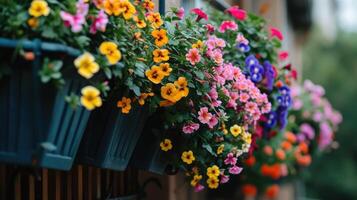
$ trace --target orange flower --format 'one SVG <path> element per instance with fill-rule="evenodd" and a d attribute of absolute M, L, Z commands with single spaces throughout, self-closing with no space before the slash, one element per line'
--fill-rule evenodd
<path fill-rule="evenodd" d="M 144 3 L 143 1 L 142 6 L 146 9 L 150 11 L 153 11 L 155 7 L 155 4 L 150 0 L 144 0 Z"/>
<path fill-rule="evenodd" d="M 297 155 L 296 159 L 298 164 L 301 166 L 307 167 L 308 166 L 311 164 L 311 156 L 309 155 Z"/>
<path fill-rule="evenodd" d="M 163 61 L 168 61 L 169 59 L 169 51 L 166 49 L 157 49 L 153 51 L 153 53 L 154 59 L 153 57 L 154 62 L 159 63 Z"/>
<path fill-rule="evenodd" d="M 296 138 L 295 134 L 291 132 L 287 132 L 285 133 L 285 137 L 291 144 L 292 142 L 292 144 L 296 142 L 297 139 Z"/>
<path fill-rule="evenodd" d="M 168 42 L 168 38 L 166 32 L 166 30 L 162 29 L 156 29 L 158 30 L 153 30 L 151 34 L 155 39 L 155 44 L 159 47 L 161 47 L 167 44 Z"/>
<path fill-rule="evenodd" d="M 286 156 L 285 152 L 281 149 L 277 149 L 275 153 L 277 158 L 280 160 L 285 160 Z"/>
<path fill-rule="evenodd" d="M 160 101 L 159 106 L 162 107 L 166 107 L 174 105 L 175 103 L 168 100 L 162 100 L 164 101 Z"/>
<path fill-rule="evenodd" d="M 272 185 L 266 188 L 265 192 L 265 196 L 270 199 L 272 199 L 276 198 L 279 192 L 280 188 L 278 185 L 274 184 L 275 185 Z"/>
<path fill-rule="evenodd" d="M 170 101 L 174 103 L 180 100 L 182 96 L 179 93 L 179 91 L 173 83 L 169 83 L 164 86 L 161 87 L 161 94 L 162 98 L 163 98 Z"/>
<path fill-rule="evenodd" d="M 257 194 L 257 190 L 256 186 L 255 186 L 252 184 L 245 184 L 244 186 L 243 184 L 241 191 L 242 189 L 242 194 L 243 192 L 244 196 L 249 197 L 255 197 Z"/>
<path fill-rule="evenodd" d="M 177 81 L 174 82 L 174 83 L 178 89 L 181 96 L 183 97 L 187 97 L 188 93 L 189 95 L 189 90 L 187 86 L 188 85 L 187 81 L 185 77 L 179 77 Z"/>
<path fill-rule="evenodd" d="M 136 23 L 137 27 L 140 28 L 145 28 L 147 24 L 146 23 L 145 21 L 140 19 L 136 16 L 133 17 L 133 18 Z"/>
<path fill-rule="evenodd" d="M 151 23 L 154 28 L 159 28 L 163 23 L 163 19 L 162 21 L 160 13 L 156 12 L 154 13 L 149 13 L 147 17 L 147 19 L 150 23 L 151 21 Z"/>
<path fill-rule="evenodd" d="M 144 105 L 145 104 L 145 100 L 149 97 L 155 96 L 153 95 L 155 94 L 151 92 L 149 93 L 142 93 L 139 98 L 138 103 L 139 101 L 139 105 Z"/>
<path fill-rule="evenodd" d="M 264 145 L 263 151 L 266 155 L 270 155 L 269 156 L 273 154 L 273 150 L 272 147 L 271 147 L 267 145 L 265 147 Z"/>
<path fill-rule="evenodd" d="M 250 167 L 253 167 L 251 166 L 255 165 L 256 161 L 256 158 L 254 156 L 250 156 L 245 160 L 245 164 Z"/>
<path fill-rule="evenodd" d="M 162 70 L 163 75 L 165 76 L 169 76 L 172 70 L 172 68 L 171 68 L 169 63 L 162 63 L 159 65 L 161 72 Z"/>
<path fill-rule="evenodd" d="M 161 71 L 160 67 L 154 65 L 154 66 L 151 67 L 151 69 L 145 71 L 145 74 L 149 80 L 155 84 L 157 84 L 161 83 L 161 82 L 164 77 L 164 73 Z"/>
<path fill-rule="evenodd" d="M 281 176 L 281 168 L 280 164 L 277 163 L 272 165 L 264 164 L 262 165 L 260 171 L 263 176 L 266 176 L 276 180 L 277 178 L 278 180 Z"/>
<path fill-rule="evenodd" d="M 118 101 L 117 103 L 117 107 L 122 108 L 122 113 L 128 114 L 130 112 L 131 108 L 131 100 L 130 98 L 122 97 L 122 100 Z"/>
<path fill-rule="evenodd" d="M 292 149 L 292 144 L 291 143 L 287 141 L 283 141 L 281 144 L 281 147 L 286 151 L 288 151 Z"/>
<path fill-rule="evenodd" d="M 309 148 L 307 144 L 305 142 L 301 142 L 298 147 L 301 152 L 305 154 L 307 154 L 309 152 Z"/>

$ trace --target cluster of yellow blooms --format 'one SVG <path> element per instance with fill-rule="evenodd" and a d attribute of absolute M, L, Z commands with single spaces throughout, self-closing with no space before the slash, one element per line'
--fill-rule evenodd
<path fill-rule="evenodd" d="M 126 20 L 131 19 L 136 12 L 135 6 L 132 4 L 127 0 L 105 0 L 102 4 L 102 6 L 105 12 L 109 15 L 119 16 L 122 15 Z"/>
<path fill-rule="evenodd" d="M 218 178 L 220 174 L 220 170 L 218 166 L 214 165 L 212 166 L 207 168 L 207 173 L 206 173 L 208 177 L 208 178 L 206 182 L 207 182 L 209 188 L 214 189 L 218 188 L 219 183 L 219 179 Z"/>
<path fill-rule="evenodd" d="M 32 16 L 27 22 L 28 24 L 31 28 L 35 28 L 37 27 L 39 23 L 38 18 L 42 16 L 48 16 L 50 12 L 50 8 L 48 6 L 47 2 L 43 0 L 33 0 L 31 3 L 31 5 L 28 11 L 29 15 Z"/>

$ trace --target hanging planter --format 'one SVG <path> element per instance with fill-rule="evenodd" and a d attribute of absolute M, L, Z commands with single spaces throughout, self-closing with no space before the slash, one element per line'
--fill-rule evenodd
<path fill-rule="evenodd" d="M 80 53 L 76 50 L 63 45 L 50 43 L 42 43 L 38 40 L 30 41 L 25 41 L 9 40 L 4 38 L 0 38 L 0 49 L 2 60 L 6 60 L 6 63 L 1 62 L 0 69 L 9 71 L 0 80 L 0 161 L 9 163 L 29 165 L 65 170 L 69 170 L 72 165 L 90 113 L 82 107 L 78 107 L 74 109 L 65 101 L 65 97 L 74 93 L 78 93 L 85 83 L 84 79 L 80 78 L 73 70 L 72 58 Z M 63 77 L 65 83 L 62 89 L 58 91 L 52 84 L 42 84 L 38 72 L 42 69 L 43 56 L 52 57 L 63 60 L 63 66 L 68 66 L 63 71 Z M 14 55 L 17 47 L 21 47 L 26 50 L 33 51 L 35 56 L 34 61 L 29 61 L 22 58 L 18 57 L 11 62 L 9 58 Z"/>
<path fill-rule="evenodd" d="M 117 96 L 113 94 L 106 103 L 99 109 L 98 109 L 91 114 L 80 149 L 78 160 L 79 162 L 103 168 L 115 170 L 125 170 L 128 164 L 139 138 L 148 115 L 148 111 L 145 107 L 135 106 L 128 114 L 124 114 L 117 108 L 115 100 Z"/>
<path fill-rule="evenodd" d="M 140 137 L 130 161 L 130 166 L 132 166 L 139 169 L 148 171 L 159 174 L 164 174 L 166 169 L 168 165 L 168 160 L 160 148 L 160 143 L 161 139 L 159 133 L 164 131 L 160 129 L 163 120 L 158 118 L 161 115 L 155 114 L 150 118 L 145 125 L 143 132 Z"/>

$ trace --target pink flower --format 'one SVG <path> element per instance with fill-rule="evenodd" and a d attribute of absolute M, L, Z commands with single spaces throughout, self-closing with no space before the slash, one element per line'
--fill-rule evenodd
<path fill-rule="evenodd" d="M 90 27 L 90 33 L 95 34 L 97 31 L 98 30 L 102 32 L 105 32 L 107 23 L 108 23 L 108 17 L 102 9 L 98 14 L 98 15 L 94 20 Z"/>
<path fill-rule="evenodd" d="M 190 134 L 198 130 L 199 128 L 199 124 L 197 123 L 189 123 L 185 125 L 184 125 L 182 130 L 184 130 L 182 131 L 186 134 Z"/>
<path fill-rule="evenodd" d="M 287 59 L 289 55 L 288 51 L 281 51 L 279 54 L 279 60 L 283 61 Z"/>
<path fill-rule="evenodd" d="M 223 57 L 222 52 L 218 49 L 217 49 L 213 51 L 212 54 L 212 58 L 215 62 L 215 63 L 220 65 L 221 64 L 223 63 Z"/>
<path fill-rule="evenodd" d="M 85 22 L 85 16 L 79 14 L 73 15 L 69 13 L 62 11 L 60 12 L 60 16 L 64 22 L 64 25 L 67 27 L 71 27 L 72 32 L 79 32 L 81 31 L 83 27 L 82 27 Z"/>
<path fill-rule="evenodd" d="M 312 140 L 315 136 L 315 132 L 313 128 L 314 127 L 312 127 L 308 124 L 307 123 L 303 123 L 299 128 L 300 128 L 300 132 L 305 135 L 308 139 Z"/>
<path fill-rule="evenodd" d="M 218 47 L 223 48 L 227 45 L 226 44 L 225 40 L 224 40 L 220 38 L 215 38 L 215 42 L 217 46 Z"/>
<path fill-rule="evenodd" d="M 246 111 L 250 113 L 254 113 L 257 108 L 257 104 L 252 102 L 248 102 L 245 106 Z"/>
<path fill-rule="evenodd" d="M 230 178 L 229 177 L 229 176 L 222 174 L 220 179 L 220 183 L 223 184 L 228 182 Z"/>
<path fill-rule="evenodd" d="M 218 97 L 218 93 L 215 87 L 212 87 L 210 91 L 208 92 L 208 96 L 209 95 L 211 99 L 217 99 Z"/>
<path fill-rule="evenodd" d="M 218 30 L 219 30 L 219 32 L 223 33 L 227 30 L 231 30 L 234 31 L 238 29 L 238 25 L 233 21 L 223 21 L 220 26 Z"/>
<path fill-rule="evenodd" d="M 270 29 L 271 37 L 275 37 L 279 39 L 281 42 L 283 40 L 283 36 L 279 29 L 272 27 Z"/>
<path fill-rule="evenodd" d="M 214 114 L 209 121 L 208 124 L 208 125 L 210 129 L 214 128 L 214 126 L 216 126 L 218 122 L 218 120 L 216 116 Z"/>
<path fill-rule="evenodd" d="M 238 6 L 234 6 L 230 8 L 226 10 L 226 11 L 234 17 L 239 20 L 241 20 L 241 21 L 246 19 L 247 15 L 246 11 L 242 9 L 241 8 L 240 10 Z"/>
<path fill-rule="evenodd" d="M 85 0 L 79 0 L 76 5 L 76 14 L 79 14 L 85 16 L 88 14 L 89 6 L 88 4 L 83 1 Z"/>
<path fill-rule="evenodd" d="M 196 192 L 199 192 L 203 190 L 204 188 L 204 186 L 200 184 L 197 184 L 194 188 L 195 193 Z"/>
<path fill-rule="evenodd" d="M 184 14 L 185 11 L 183 7 L 182 7 L 178 9 L 176 13 L 175 13 L 177 17 L 181 20 L 185 17 L 184 16 L 185 12 Z"/>
<path fill-rule="evenodd" d="M 234 157 L 233 153 L 228 153 L 228 154 L 225 160 L 224 161 L 225 164 L 228 165 L 235 165 L 237 163 L 237 159 L 238 158 Z"/>
<path fill-rule="evenodd" d="M 202 107 L 198 113 L 199 117 L 198 118 L 202 124 L 208 124 L 210 121 L 212 117 L 212 114 L 208 112 L 208 108 L 206 107 Z"/>
<path fill-rule="evenodd" d="M 206 26 L 205 26 L 207 30 L 208 34 L 213 33 L 215 29 L 215 27 L 214 26 L 210 24 L 206 24 Z"/>
<path fill-rule="evenodd" d="M 236 175 L 240 174 L 242 172 L 243 168 L 236 166 L 232 166 L 234 167 L 229 168 L 229 173 Z"/>
<path fill-rule="evenodd" d="M 205 12 L 198 8 L 195 8 L 191 10 L 191 13 L 193 13 L 197 15 L 197 17 L 196 21 L 200 21 L 202 19 L 208 20 L 208 16 Z"/>
<path fill-rule="evenodd" d="M 246 93 L 244 92 L 239 95 L 239 100 L 244 103 L 245 103 L 249 100 L 250 96 Z"/>
<path fill-rule="evenodd" d="M 200 62 L 201 58 L 201 56 L 198 49 L 194 48 L 192 49 L 190 49 L 188 53 L 186 55 L 186 60 L 190 62 L 193 66 L 194 65 L 199 62 Z"/>
<path fill-rule="evenodd" d="M 240 43 L 247 45 L 249 44 L 249 41 L 243 36 L 244 35 L 240 33 L 237 35 L 236 42 L 240 44 L 242 44 Z"/>

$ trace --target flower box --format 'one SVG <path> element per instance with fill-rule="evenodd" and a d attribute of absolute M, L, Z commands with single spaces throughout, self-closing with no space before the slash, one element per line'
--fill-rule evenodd
<path fill-rule="evenodd" d="M 80 53 L 76 50 L 63 45 L 50 43 L 44 43 L 39 40 L 27 41 L 10 40 L 4 38 L 0 38 L 0 49 L 2 62 L 0 65 L 0 69 L 7 67 L 10 73 L 3 76 L 0 80 L 0 162 L 28 165 L 32 165 L 63 170 L 69 170 L 73 163 L 74 158 L 76 154 L 85 128 L 89 117 L 89 112 L 82 107 L 78 107 L 74 109 L 65 101 L 65 97 L 73 93 L 78 93 L 85 83 L 85 80 L 78 76 L 73 67 L 73 57 Z M 56 58 L 62 60 L 64 64 L 63 75 L 65 83 L 62 89 L 58 90 L 51 84 L 42 84 L 38 73 L 42 66 L 43 56 Z M 34 61 L 27 61 L 19 57 L 11 61 L 11 56 L 13 56 L 18 47 L 34 52 L 35 56 Z"/>
<path fill-rule="evenodd" d="M 121 171 L 126 169 L 144 126 L 148 113 L 147 108 L 136 106 L 132 108 L 129 114 L 123 114 L 119 108 L 117 108 L 116 103 L 117 95 L 112 95 L 103 105 L 102 107 L 97 109 L 91 114 L 80 149 L 78 160 L 81 163 L 92 165 L 97 167 Z"/>

